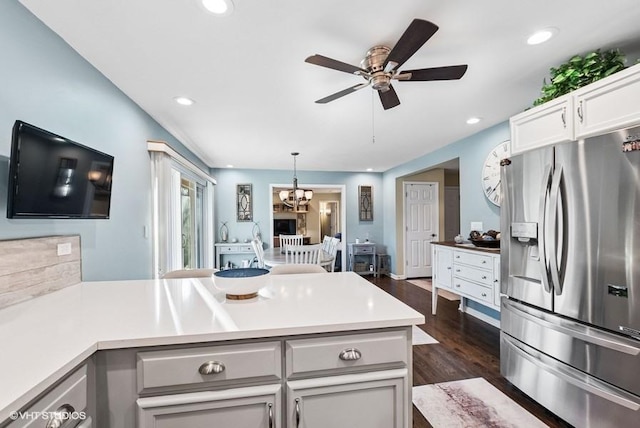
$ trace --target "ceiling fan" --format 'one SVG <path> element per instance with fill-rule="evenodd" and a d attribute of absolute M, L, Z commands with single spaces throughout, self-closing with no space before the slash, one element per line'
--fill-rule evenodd
<path fill-rule="evenodd" d="M 463 76 L 468 68 L 467 64 L 459 65 L 401 71 L 397 70 L 421 47 L 435 34 L 439 27 L 431 22 L 420 19 L 414 19 L 392 49 L 386 46 L 376 46 L 370 49 L 362 61 L 360 67 L 355 66 L 317 54 L 306 58 L 305 62 L 324 67 L 360 76 L 364 78 L 366 82 L 348 88 L 318 100 L 315 102 L 322 104 L 330 102 L 371 85 L 373 89 L 378 91 L 382 105 L 385 110 L 398 106 L 400 101 L 391 83 L 392 80 L 409 81 L 457 80 Z"/>

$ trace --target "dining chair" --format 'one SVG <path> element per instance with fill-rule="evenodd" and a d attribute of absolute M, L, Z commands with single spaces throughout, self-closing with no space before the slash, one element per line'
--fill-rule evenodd
<path fill-rule="evenodd" d="M 321 256 L 320 265 L 331 272 L 335 272 L 335 265 L 337 254 L 339 248 L 340 240 L 336 238 L 325 236 L 326 246 L 324 241 L 322 247 L 322 252 Z M 323 260 L 323 257 L 329 257 L 325 260 Z"/>
<path fill-rule="evenodd" d="M 305 245 L 295 246 L 291 245 L 286 248 L 286 255 L 285 260 L 286 264 L 318 264 L 320 260 L 320 253 L 323 249 L 320 243 L 315 245 Z"/>
<path fill-rule="evenodd" d="M 170 271 L 166 273 L 162 276 L 162 279 L 187 278 L 197 278 L 210 277 L 219 270 L 213 269 L 201 268 L 203 269 L 182 269 Z"/>
<path fill-rule="evenodd" d="M 270 272 L 271 275 L 296 274 L 319 273 L 328 273 L 324 268 L 319 265 L 313 264 L 285 264 L 283 265 L 278 265 L 273 267 Z"/>
<path fill-rule="evenodd" d="M 264 260 L 264 251 L 263 244 L 261 240 L 256 238 L 251 241 L 251 244 L 256 257 L 257 263 L 257 267 L 259 268 L 263 268 L 265 267 Z"/>
<path fill-rule="evenodd" d="M 296 235 L 289 235 L 279 234 L 279 238 L 281 253 L 285 253 L 288 246 L 303 246 L 303 235 L 298 234 Z"/>

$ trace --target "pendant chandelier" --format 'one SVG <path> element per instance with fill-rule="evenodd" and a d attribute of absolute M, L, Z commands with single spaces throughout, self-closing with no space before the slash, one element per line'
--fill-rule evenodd
<path fill-rule="evenodd" d="M 297 208 L 298 206 L 302 206 L 306 205 L 310 202 L 313 197 L 313 191 L 304 189 L 298 188 L 298 185 L 296 171 L 296 157 L 300 154 L 297 152 L 292 152 L 291 154 L 294 158 L 294 167 L 293 184 L 293 188 L 288 190 L 283 190 L 279 192 L 279 195 L 281 202 L 290 207 Z"/>

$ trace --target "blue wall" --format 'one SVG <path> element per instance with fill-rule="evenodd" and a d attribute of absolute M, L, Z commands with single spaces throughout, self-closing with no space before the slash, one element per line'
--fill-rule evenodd
<path fill-rule="evenodd" d="M 352 243 L 356 237 L 365 237 L 368 232 L 370 241 L 382 243 L 383 237 L 383 208 L 385 199 L 382 190 L 382 175 L 377 173 L 297 171 L 300 186 L 325 184 L 334 185 L 345 185 L 346 191 L 347 236 L 342 239 Z M 236 238 L 241 241 L 252 236 L 253 223 L 237 222 L 235 213 L 236 189 L 236 184 L 248 183 L 252 184 L 254 203 L 254 221 L 258 222 L 262 232 L 263 240 L 268 242 L 270 212 L 272 208 L 270 202 L 270 184 L 291 184 L 293 175 L 291 170 L 214 169 L 213 174 L 217 181 L 215 192 L 216 205 L 215 209 L 216 221 L 216 226 L 218 230 L 222 221 L 226 221 L 229 229 L 229 238 Z M 358 215 L 358 185 L 373 185 L 374 221 L 370 222 L 360 222 Z"/>
<path fill-rule="evenodd" d="M 0 105 L 0 239 L 67 234 L 81 234 L 83 280 L 131 279 L 151 277 L 151 240 L 143 236 L 143 226 L 150 226 L 150 162 L 145 143 L 149 138 L 167 141 L 172 147 L 202 167 L 208 168 L 194 156 L 101 74 L 15 0 L 2 0 L 0 4 L 0 51 L 2 55 Z M 115 156 L 111 216 L 110 220 L 7 220 L 6 215 L 7 184 L 12 125 L 17 118 Z"/>

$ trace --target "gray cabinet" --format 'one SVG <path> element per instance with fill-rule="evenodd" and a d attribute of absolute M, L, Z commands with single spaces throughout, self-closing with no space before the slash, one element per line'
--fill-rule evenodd
<path fill-rule="evenodd" d="M 277 428 L 281 426 L 279 410 L 281 406 L 281 386 L 277 384 L 240 388 L 235 388 L 218 391 L 208 391 L 143 398 L 137 399 L 138 419 L 138 428 L 166 428 L 227 427 L 250 428 Z"/>
<path fill-rule="evenodd" d="M 375 269 L 376 245 L 373 243 L 347 243 L 348 251 L 349 271 L 352 271 L 361 275 L 372 274 L 376 274 Z"/>
<path fill-rule="evenodd" d="M 287 382 L 287 427 L 306 428 L 346 427 L 355 428 L 400 428 L 409 426 L 408 408 L 406 408 L 408 375 L 406 368 L 394 370 L 300 380 Z"/>

